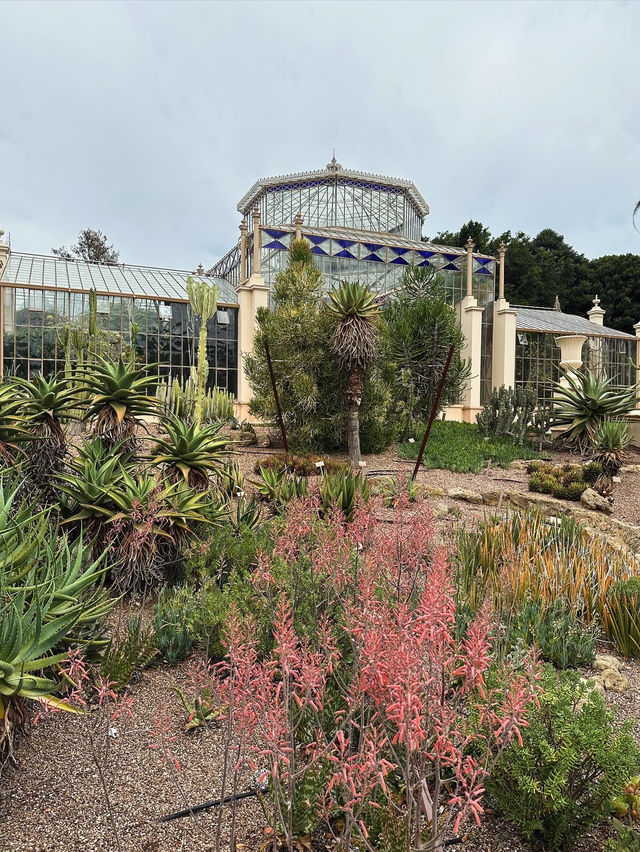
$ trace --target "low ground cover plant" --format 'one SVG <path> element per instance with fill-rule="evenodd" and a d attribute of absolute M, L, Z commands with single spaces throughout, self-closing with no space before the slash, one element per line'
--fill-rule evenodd
<path fill-rule="evenodd" d="M 492 437 L 486 440 L 481 430 L 474 424 L 459 423 L 444 421 L 434 421 L 422 462 L 428 468 L 446 469 L 458 472 L 468 472 L 477 473 L 484 469 L 490 460 L 493 465 L 506 468 L 515 460 L 520 458 L 529 459 L 539 458 L 540 454 L 529 445 L 518 446 L 510 438 L 500 437 Z M 404 442 L 398 446 L 398 453 L 403 458 L 416 460 L 426 424 L 419 424 L 414 431 L 414 443 Z"/>
<path fill-rule="evenodd" d="M 578 464 L 555 464 L 548 462 L 532 461 L 527 468 L 529 475 L 529 487 L 531 491 L 548 494 L 558 499 L 579 501 L 584 491 L 595 486 L 602 472 L 602 466 L 597 462 L 591 462 L 584 465 Z"/>

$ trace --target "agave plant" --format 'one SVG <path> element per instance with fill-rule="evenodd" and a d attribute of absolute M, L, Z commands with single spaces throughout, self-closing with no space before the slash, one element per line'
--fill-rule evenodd
<path fill-rule="evenodd" d="M 341 511 L 348 522 L 352 520 L 359 500 L 368 501 L 370 496 L 370 485 L 361 473 L 339 471 L 333 474 L 328 474 L 323 477 L 320 484 L 320 496 L 322 507 L 322 512 L 326 513 L 335 507 Z"/>
<path fill-rule="evenodd" d="M 184 482 L 191 487 L 201 491 L 209 487 L 209 474 L 213 471 L 222 471 L 226 445 L 226 441 L 219 435 L 220 427 L 211 425 L 200 427 L 194 424 L 190 425 L 176 418 L 167 418 L 163 424 L 167 437 L 158 440 L 155 455 L 152 459 L 152 463 L 166 465 L 165 475 L 170 483 Z"/>
<path fill-rule="evenodd" d="M 623 420 L 605 419 L 598 424 L 595 430 L 593 441 L 594 459 L 601 464 L 602 471 L 595 484 L 596 490 L 605 497 L 611 493 L 613 486 L 613 477 L 618 475 L 623 463 L 625 452 L 631 442 L 627 423 Z"/>
<path fill-rule="evenodd" d="M 554 394 L 554 423 L 565 427 L 563 436 L 567 442 L 581 452 L 587 452 L 592 446 L 598 424 L 607 418 L 614 418 L 626 414 L 635 407 L 638 390 L 636 386 L 625 388 L 612 388 L 612 380 L 602 378 L 589 370 L 582 372 L 570 368 L 565 374 L 566 384 L 556 383 Z"/>
<path fill-rule="evenodd" d="M 67 499 L 64 505 L 67 516 L 65 523 L 84 522 L 91 537 L 97 534 L 102 523 L 112 515 L 113 500 L 112 491 L 120 483 L 126 472 L 117 453 L 103 458 L 80 457 L 73 462 L 70 471 L 59 475 L 60 490 Z"/>
<path fill-rule="evenodd" d="M 157 413 L 158 407 L 157 399 L 147 394 L 151 386 L 157 384 L 157 378 L 147 374 L 148 367 L 136 369 L 120 357 L 117 362 L 113 362 L 96 355 L 96 363 L 84 368 L 79 385 L 79 390 L 88 392 L 92 397 L 84 416 L 85 421 L 95 418 L 93 432 L 101 437 L 107 447 L 111 448 L 118 444 L 122 447 L 129 447 L 140 417 Z"/>
<path fill-rule="evenodd" d="M 359 408 L 363 390 L 364 373 L 373 363 L 377 354 L 378 342 L 376 319 L 381 311 L 375 293 L 357 282 L 343 282 L 339 289 L 329 293 L 329 301 L 327 308 L 337 320 L 331 346 L 348 374 L 346 394 L 347 398 L 347 441 L 350 461 L 353 467 L 357 468 L 361 459 L 359 433 Z"/>
<path fill-rule="evenodd" d="M 27 411 L 31 412 L 30 432 L 34 439 L 30 445 L 29 452 L 30 472 L 38 484 L 46 486 L 50 479 L 51 475 L 61 470 L 67 450 L 66 438 L 62 426 L 62 421 L 74 417 L 73 406 L 76 401 L 76 395 L 68 380 L 59 374 L 48 380 L 38 373 L 31 381 L 17 377 L 14 382 L 23 395 Z"/>

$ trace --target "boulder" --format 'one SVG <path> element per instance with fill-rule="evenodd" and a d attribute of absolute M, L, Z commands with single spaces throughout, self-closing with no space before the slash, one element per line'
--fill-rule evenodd
<path fill-rule="evenodd" d="M 512 461 L 509 467 L 510 469 L 521 470 L 526 470 L 529 463 L 529 461 L 524 459 L 517 459 Z"/>
<path fill-rule="evenodd" d="M 592 510 L 608 514 L 612 514 L 612 507 L 610 502 L 605 498 L 601 496 L 598 492 L 591 488 L 587 488 L 581 496 L 580 501 L 583 505 Z"/>
<path fill-rule="evenodd" d="M 502 504 L 508 503 L 508 494 L 504 491 L 494 490 L 482 491 L 483 502 L 488 505 L 492 506 L 496 506 L 500 503 L 500 499 L 502 496 Z"/>
<path fill-rule="evenodd" d="M 445 492 L 443 488 L 427 485 L 422 485 L 423 493 L 427 495 L 427 496 L 436 497 L 441 497 L 445 496 Z"/>
<path fill-rule="evenodd" d="M 481 493 L 463 488 L 452 488 L 447 491 L 447 496 L 452 499 L 460 500 L 475 504 L 483 504 L 483 497 Z"/>
<path fill-rule="evenodd" d="M 449 507 L 447 503 L 443 501 L 439 501 L 433 504 L 433 511 L 436 518 L 440 518 L 444 517 L 449 514 Z"/>
<path fill-rule="evenodd" d="M 622 661 L 610 654 L 597 654 L 592 665 L 593 669 L 601 672 L 609 669 L 613 669 L 619 671 L 622 665 Z"/>
<path fill-rule="evenodd" d="M 611 668 L 603 670 L 599 677 L 601 679 L 605 689 L 613 692 L 620 693 L 624 692 L 629 688 L 630 684 L 628 679 L 616 669 Z"/>

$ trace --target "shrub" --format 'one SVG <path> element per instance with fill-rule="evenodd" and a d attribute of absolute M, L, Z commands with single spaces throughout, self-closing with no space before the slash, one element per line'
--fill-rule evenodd
<path fill-rule="evenodd" d="M 593 463 L 584 467 L 578 464 L 554 465 L 550 463 L 538 463 L 529 464 L 528 469 L 530 473 L 529 485 L 530 491 L 549 494 L 558 499 L 578 501 L 585 490 L 591 486 L 595 469 L 600 470 L 600 466 Z M 590 468 L 585 476 L 586 467 Z"/>
<path fill-rule="evenodd" d="M 361 501 L 368 502 L 370 495 L 370 486 L 366 478 L 359 473 L 355 474 L 350 470 L 325 475 L 320 481 L 319 492 L 323 513 L 328 513 L 334 508 L 339 509 L 347 521 L 352 521 L 357 505 Z"/>
<path fill-rule="evenodd" d="M 544 659 L 560 669 L 573 668 L 591 665 L 595 656 L 593 633 L 582 627 L 575 617 L 568 613 L 562 600 L 556 600 L 551 607 L 545 610 L 540 602 L 527 602 L 508 626 L 508 647 L 512 648 L 521 643 L 527 646 L 535 644 Z"/>
<path fill-rule="evenodd" d="M 609 639 L 615 643 L 619 651 L 626 657 L 640 657 L 640 577 L 630 577 L 632 578 L 614 583 L 609 589 L 603 604 L 602 615 L 602 620 L 605 631 Z"/>
<path fill-rule="evenodd" d="M 487 782 L 487 791 L 497 809 L 515 823 L 532 846 L 540 845 L 549 850 L 566 850 L 577 838 L 607 814 L 611 797 L 640 766 L 640 753 L 630 733 L 630 722 L 620 729 L 615 729 L 613 713 L 607 709 L 603 697 L 580 681 L 578 674 L 570 672 L 556 673 L 549 668 L 544 675 L 539 709 L 532 710 L 528 717 L 529 726 L 522 731 L 523 747 L 511 746 L 503 753 Z"/>
<path fill-rule="evenodd" d="M 278 471 L 286 470 L 300 477 L 309 477 L 315 475 L 320 475 L 320 469 L 316 466 L 316 462 L 324 461 L 324 472 L 329 473 L 350 470 L 349 463 L 329 458 L 325 458 L 314 454 L 297 455 L 293 454 L 277 453 L 259 459 L 254 466 L 254 472 L 259 475 L 261 468 Z"/>

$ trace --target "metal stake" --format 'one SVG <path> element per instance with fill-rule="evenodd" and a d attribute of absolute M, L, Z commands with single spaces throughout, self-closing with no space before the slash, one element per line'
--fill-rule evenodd
<path fill-rule="evenodd" d="M 455 345 L 451 344 L 437 390 L 436 397 L 433 405 L 428 423 L 422 442 L 418 456 L 411 478 L 412 480 L 416 478 L 422 459 L 431 428 L 436 415 L 440 399 L 446 378 L 455 349 Z"/>
<path fill-rule="evenodd" d="M 278 394 L 269 346 L 267 338 L 265 336 L 264 343 L 264 347 L 274 396 L 278 419 L 283 441 L 285 453 L 289 452 L 288 442 Z"/>

